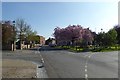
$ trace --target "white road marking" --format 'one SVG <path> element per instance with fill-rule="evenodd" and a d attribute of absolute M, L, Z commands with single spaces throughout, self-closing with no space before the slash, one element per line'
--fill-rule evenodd
<path fill-rule="evenodd" d="M 42 63 L 44 63 L 44 60 L 41 54 L 40 55 Z M 39 49 L 38 48 L 38 53 L 40 53 Z"/>
<path fill-rule="evenodd" d="M 87 73 L 88 69 L 87 66 L 88 68 L 88 60 L 89 58 L 90 59 L 92 55 L 96 54 L 97 53 L 93 53 L 89 55 L 86 55 L 83 57 L 88 58 L 86 59 L 85 68 L 85 79 L 88 80 L 88 71 Z"/>
<path fill-rule="evenodd" d="M 35 77 L 40 78 L 48 78 L 48 76 L 44 67 L 40 68 L 39 67 L 38 69 L 39 65 L 37 65 L 37 76 Z M 41 63 L 43 66 L 44 60 L 41 54 L 40 54 L 41 61 L 42 61 Z M 38 47 L 37 53 L 40 53 L 39 49 Z"/>
<path fill-rule="evenodd" d="M 92 55 L 88 56 L 90 59 L 91 56 Z"/>
<path fill-rule="evenodd" d="M 42 60 L 42 63 L 44 63 L 44 60 Z"/>
<path fill-rule="evenodd" d="M 86 60 L 85 67 L 85 79 L 88 80 L 87 68 L 87 64 L 88 60 Z"/>
<path fill-rule="evenodd" d="M 88 76 L 89 75 L 85 74 L 85 78 L 88 78 Z"/>
<path fill-rule="evenodd" d="M 85 65 L 85 68 L 87 68 L 87 65 Z"/>

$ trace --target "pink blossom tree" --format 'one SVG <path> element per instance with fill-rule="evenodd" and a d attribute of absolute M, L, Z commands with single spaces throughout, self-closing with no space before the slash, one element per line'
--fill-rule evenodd
<path fill-rule="evenodd" d="M 87 28 L 87 29 L 82 28 L 82 26 L 80 25 L 71 25 L 73 26 L 69 25 L 68 27 L 64 28 L 62 28 L 62 29 L 58 27 L 54 29 L 54 33 L 53 34 L 57 42 L 57 44 L 67 45 L 71 45 L 69 44 L 72 43 L 72 45 L 78 43 L 87 44 L 88 46 L 88 43 L 91 44 L 93 40 L 93 36 L 91 31 Z"/>

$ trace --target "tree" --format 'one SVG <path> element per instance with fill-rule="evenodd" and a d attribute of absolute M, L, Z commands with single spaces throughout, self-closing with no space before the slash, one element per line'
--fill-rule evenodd
<path fill-rule="evenodd" d="M 15 39 L 16 33 L 14 29 L 14 26 L 9 23 L 11 22 L 7 21 L 6 22 L 2 24 L 2 39 L 3 43 L 8 43 L 8 41 L 14 41 Z"/>
<path fill-rule="evenodd" d="M 84 42 L 82 42 L 84 46 L 85 45 L 86 46 L 92 44 L 93 38 L 94 37 L 92 33 L 89 29 L 89 28 L 85 29 L 83 31 L 82 41 Z"/>
<path fill-rule="evenodd" d="M 27 28 L 25 21 L 22 19 L 17 19 L 16 21 L 16 25 L 18 38 L 20 41 L 20 49 L 22 49 L 21 45 L 23 40 L 24 40 L 25 34 L 25 32 Z"/>
<path fill-rule="evenodd" d="M 6 21 L 2 23 L 2 45 L 5 46 L 9 45 L 14 44 L 14 43 L 16 39 L 16 33 L 15 26 L 10 22 L 12 21 Z"/>
<path fill-rule="evenodd" d="M 36 44 L 40 44 L 40 37 L 41 36 L 37 35 L 35 37 L 34 35 L 34 40 Z"/>
<path fill-rule="evenodd" d="M 66 45 L 70 45 L 72 42 L 72 45 L 77 45 L 77 43 L 86 43 L 88 46 L 88 43 L 90 43 L 90 45 L 93 40 L 93 36 L 91 31 L 87 28 L 88 29 L 84 29 L 80 26 L 82 25 L 72 25 L 74 26 L 69 25 L 68 27 L 60 29 L 59 27 L 58 27 L 54 29 L 54 33 L 53 33 L 57 43 L 58 44 Z"/>
<path fill-rule="evenodd" d="M 117 32 L 117 40 L 119 45 L 120 43 L 120 25 L 116 25 L 115 27 L 114 25 L 114 28 Z"/>
<path fill-rule="evenodd" d="M 96 43 L 97 33 L 96 32 L 92 32 L 93 38 L 93 42 L 91 43 L 95 46 L 94 47 L 98 45 L 96 44 L 97 42 Z"/>
<path fill-rule="evenodd" d="M 109 38 L 109 44 L 112 45 L 116 44 L 117 40 L 116 37 L 117 39 L 117 33 L 115 29 L 113 28 L 114 29 L 110 29 L 107 34 L 108 34 Z"/>
<path fill-rule="evenodd" d="M 36 36 L 37 32 L 36 31 L 32 31 L 31 26 L 26 23 L 23 19 L 17 19 L 16 22 L 17 34 L 18 32 L 17 36 L 18 34 L 18 38 L 20 41 L 20 49 L 23 49 L 21 47 L 22 41 L 26 41 L 25 42 L 27 45 L 31 43 L 31 42 L 34 43 L 35 43 L 36 40 L 38 44 L 38 37 Z"/>
<path fill-rule="evenodd" d="M 113 28 L 114 29 L 110 29 L 107 33 L 103 32 L 98 33 L 95 39 L 96 39 L 97 44 L 99 44 L 99 46 L 103 46 L 106 47 L 111 46 L 115 44 L 116 44 L 116 40 L 117 34 L 116 30 Z"/>
<path fill-rule="evenodd" d="M 100 32 L 100 34 L 99 32 L 95 38 L 96 44 L 100 45 L 98 46 L 103 46 L 105 44 L 103 42 L 105 38 L 104 34 L 105 36 L 105 32 Z"/>
<path fill-rule="evenodd" d="M 41 36 L 38 36 L 36 31 L 33 32 L 32 30 L 29 34 L 25 34 L 28 36 L 26 36 L 26 40 L 29 42 L 32 41 L 33 43 L 33 41 L 37 42 L 41 39 L 38 38 Z"/>

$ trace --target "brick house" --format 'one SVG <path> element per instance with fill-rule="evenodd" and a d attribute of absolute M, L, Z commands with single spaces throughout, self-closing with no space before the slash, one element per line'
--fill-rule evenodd
<path fill-rule="evenodd" d="M 45 37 L 41 36 L 40 37 L 40 45 L 45 45 Z"/>

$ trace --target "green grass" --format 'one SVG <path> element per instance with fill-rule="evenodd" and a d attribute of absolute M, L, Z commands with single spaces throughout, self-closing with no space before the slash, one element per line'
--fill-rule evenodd
<path fill-rule="evenodd" d="M 97 48 L 92 50 L 92 52 L 107 52 L 112 51 L 116 51 L 120 50 L 120 47 L 114 48 L 116 47 L 111 47 L 109 48 Z"/>
<path fill-rule="evenodd" d="M 97 48 L 92 47 L 86 48 L 82 48 L 78 46 L 72 47 L 74 46 L 56 46 L 56 48 L 60 48 L 70 50 L 68 51 L 81 52 L 90 52 L 88 51 L 97 52 L 103 52 L 116 51 L 120 50 L 120 46 L 114 47 L 116 46 L 111 46 L 107 48 L 103 47 L 95 47 Z"/>

